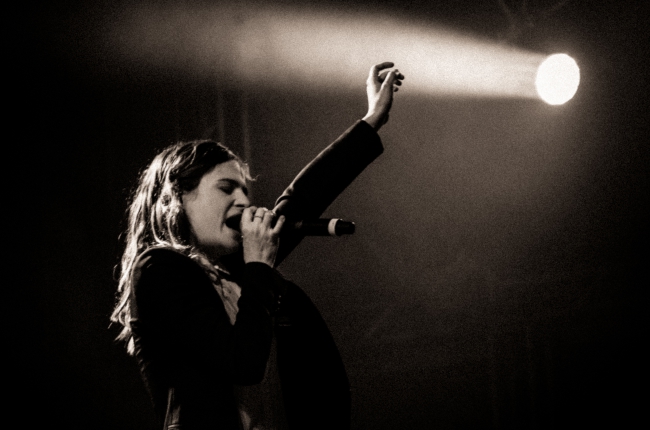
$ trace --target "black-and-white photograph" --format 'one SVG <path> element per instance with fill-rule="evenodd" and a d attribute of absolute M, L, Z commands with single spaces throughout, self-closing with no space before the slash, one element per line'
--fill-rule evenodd
<path fill-rule="evenodd" d="M 645 352 L 650 259 L 649 28 L 645 2 L 562 0 L 267 0 L 111 0 L 52 0 L 23 5 L 6 27 L 10 71 L 7 126 L 20 155 L 5 157 L 19 184 L 18 199 L 8 203 L 20 244 L 10 250 L 26 267 L 7 269 L 26 275 L 6 278 L 7 289 L 19 291 L 5 348 L 19 365 L 7 369 L 15 427 L 61 426 L 71 430 L 401 430 L 634 428 L 645 420 L 647 375 Z"/>

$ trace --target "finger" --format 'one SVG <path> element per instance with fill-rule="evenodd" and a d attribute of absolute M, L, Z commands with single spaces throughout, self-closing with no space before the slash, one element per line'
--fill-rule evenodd
<path fill-rule="evenodd" d="M 257 209 L 258 208 L 254 206 L 250 206 L 246 208 L 245 208 L 242 213 L 242 220 L 248 221 L 249 222 L 253 220 L 253 218 L 254 214 Z"/>
<path fill-rule="evenodd" d="M 402 80 L 404 79 L 404 75 L 403 74 L 398 71 L 400 70 L 395 69 L 394 72 L 395 78 L 393 84 L 395 86 L 401 86 L 402 84 Z"/>
<path fill-rule="evenodd" d="M 268 229 L 271 228 L 272 223 L 274 218 L 275 218 L 275 214 L 274 212 L 270 210 L 266 210 L 266 211 L 263 216 L 262 223 L 263 227 Z"/>
<path fill-rule="evenodd" d="M 394 66 L 394 63 L 390 62 L 384 62 L 375 65 L 371 67 L 368 80 L 374 82 L 379 82 L 378 79 L 379 73 L 380 71 Z"/>
<path fill-rule="evenodd" d="M 272 234 L 275 235 L 279 235 L 285 222 L 286 218 L 284 215 L 280 215 L 273 229 L 272 230 Z"/>
<path fill-rule="evenodd" d="M 389 68 L 390 68 L 394 66 L 394 63 L 392 62 L 382 62 L 384 63 L 380 63 L 373 66 L 371 70 L 374 70 L 376 75 L 379 71 Z"/>
<path fill-rule="evenodd" d="M 254 216 L 255 219 L 258 219 L 263 220 L 264 216 L 267 211 L 267 209 L 263 207 L 260 207 L 256 209 Z"/>
<path fill-rule="evenodd" d="M 387 76 L 389 72 L 390 71 L 382 71 L 378 76 L 378 81 L 381 83 L 383 83 Z"/>
<path fill-rule="evenodd" d="M 381 88 L 384 89 L 384 88 L 390 86 L 392 89 L 392 86 L 395 81 L 395 72 L 393 71 L 388 72 L 388 73 L 386 78 L 382 84 Z"/>

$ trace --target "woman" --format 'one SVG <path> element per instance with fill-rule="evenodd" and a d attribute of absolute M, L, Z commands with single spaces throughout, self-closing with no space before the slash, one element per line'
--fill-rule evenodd
<path fill-rule="evenodd" d="M 338 351 L 326 326 L 313 304 L 298 287 L 281 277 L 273 268 L 298 244 L 302 235 L 282 226 L 287 222 L 317 218 L 351 181 L 383 151 L 376 131 L 387 121 L 393 95 L 404 77 L 389 62 L 372 67 L 367 83 L 369 113 L 306 166 L 278 200 L 273 211 L 251 205 L 247 195 L 248 174 L 243 163 L 223 145 L 209 141 L 179 143 L 163 150 L 143 173 L 129 210 L 129 222 L 118 290 L 120 296 L 111 320 L 124 325 L 119 339 L 126 341 L 129 353 L 134 354 L 157 413 L 165 429 L 344 429 L 350 426 L 350 396 L 348 382 Z"/>

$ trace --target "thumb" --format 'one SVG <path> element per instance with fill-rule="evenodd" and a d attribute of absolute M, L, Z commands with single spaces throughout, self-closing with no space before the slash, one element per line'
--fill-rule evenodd
<path fill-rule="evenodd" d="M 389 87 L 392 93 L 392 89 L 396 76 L 396 75 L 394 71 L 390 71 L 387 75 L 381 86 L 381 90 L 383 90 L 387 87 Z"/>

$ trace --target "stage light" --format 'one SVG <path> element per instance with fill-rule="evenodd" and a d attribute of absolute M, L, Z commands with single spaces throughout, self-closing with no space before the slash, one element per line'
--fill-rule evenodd
<path fill-rule="evenodd" d="M 544 60 L 540 65 L 537 72 L 535 83 L 538 94 L 547 104 L 556 105 L 564 104 L 574 96 L 579 85 L 580 77 L 579 68 L 574 59 L 565 54 L 553 54 Z"/>

